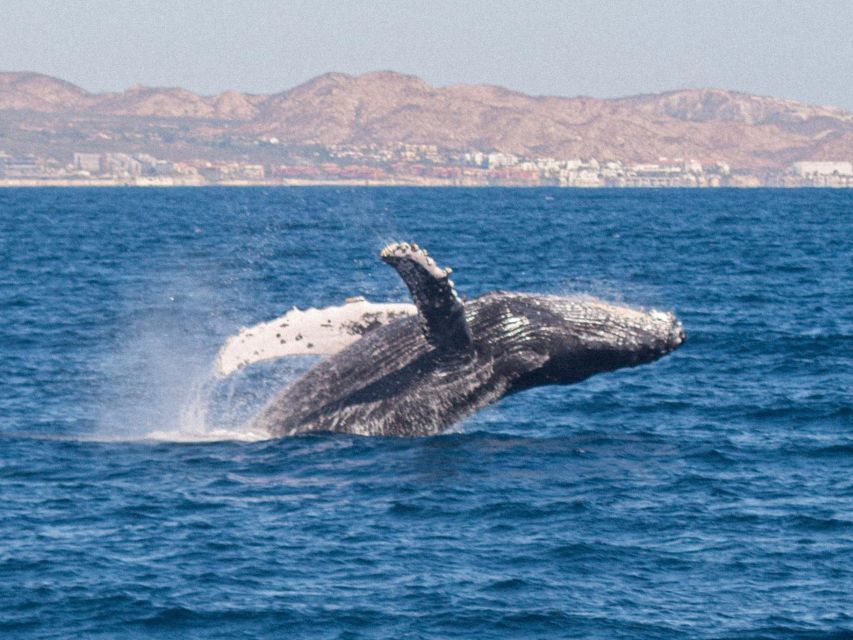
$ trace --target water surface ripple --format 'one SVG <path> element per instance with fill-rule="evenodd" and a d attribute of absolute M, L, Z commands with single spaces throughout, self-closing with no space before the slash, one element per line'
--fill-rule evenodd
<path fill-rule="evenodd" d="M 204 189 L 0 190 L 0 632 L 3 638 L 705 638 L 847 638 L 853 634 L 853 193 L 841 191 L 583 191 L 548 189 Z M 563 294 L 577 292 L 678 312 L 690 337 L 682 349 L 653 365 L 594 378 L 575 386 L 537 389 L 505 400 L 445 435 L 412 440 L 320 434 L 277 440 L 240 440 L 242 423 L 280 386 L 312 363 L 307 357 L 260 366 L 224 382 L 210 380 L 212 358 L 226 335 L 292 307 L 335 304 L 356 293 L 375 300 L 405 300 L 405 288 L 375 256 L 387 241 L 413 238 L 454 269 L 457 287 L 468 296 L 499 288 Z"/>

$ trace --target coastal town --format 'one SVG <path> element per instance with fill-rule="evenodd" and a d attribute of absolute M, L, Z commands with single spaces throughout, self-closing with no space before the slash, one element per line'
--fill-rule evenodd
<path fill-rule="evenodd" d="M 722 160 L 706 163 L 687 158 L 658 158 L 641 163 L 599 158 L 522 157 L 497 151 L 454 151 L 427 144 L 286 146 L 273 137 L 254 140 L 254 145 L 264 151 L 265 162 L 245 154 L 241 160 L 165 159 L 146 153 L 101 152 L 81 149 L 67 157 L 9 153 L 0 149 L 0 186 L 12 187 L 45 186 L 125 186 L 283 185 L 496 186 L 541 186 L 595 188 L 810 187 L 853 188 L 853 163 L 847 160 L 794 162 L 783 169 L 739 169 Z"/>
<path fill-rule="evenodd" d="M 327 73 L 275 94 L 251 94 L 230 90 L 209 96 L 181 88 L 135 86 L 120 92 L 93 93 L 61 79 L 29 72 L 0 72 L 0 186 L 96 186 L 309 185 L 536 186 L 582 188 L 853 187 L 853 111 L 722 89 L 698 88 L 606 99 L 584 97 L 532 96 L 490 85 L 432 86 L 419 77 L 389 71 L 358 74 Z"/>

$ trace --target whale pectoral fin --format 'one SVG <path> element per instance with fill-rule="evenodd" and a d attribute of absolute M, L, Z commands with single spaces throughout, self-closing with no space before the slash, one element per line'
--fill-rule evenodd
<path fill-rule="evenodd" d="M 412 304 L 389 303 L 371 303 L 360 297 L 347 298 L 346 304 L 318 309 L 312 308 L 305 310 L 293 309 L 281 317 L 243 329 L 238 334 L 228 338 L 217 355 L 216 370 L 220 375 L 228 375 L 248 365 L 267 360 L 294 355 L 334 355 L 376 328 L 386 325 L 400 318 L 416 314 L 416 309 Z"/>
<path fill-rule="evenodd" d="M 418 311 L 421 327 L 427 341 L 436 348 L 447 351 L 466 351 L 472 348 L 472 336 L 465 317 L 464 305 L 457 294 L 449 277 L 451 269 L 441 269 L 423 248 L 419 248 L 416 244 L 396 243 L 384 248 L 379 256 L 384 262 L 394 267 L 409 289 Z"/>

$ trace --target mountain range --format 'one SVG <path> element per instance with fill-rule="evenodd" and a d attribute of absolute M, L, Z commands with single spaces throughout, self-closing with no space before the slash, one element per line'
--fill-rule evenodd
<path fill-rule="evenodd" d="M 251 147 L 259 140 L 275 139 L 281 146 L 431 144 L 447 150 L 499 151 L 529 157 L 616 159 L 625 162 L 646 162 L 666 158 L 690 158 L 705 163 L 724 161 L 739 169 L 777 169 L 799 160 L 853 160 L 853 113 L 843 109 L 718 89 L 690 89 L 612 99 L 581 97 L 532 96 L 490 85 L 456 85 L 436 88 L 417 77 L 383 70 L 356 76 L 330 72 L 284 92 L 262 95 L 229 91 L 206 97 L 181 88 L 134 87 L 118 93 L 91 93 L 67 81 L 36 73 L 0 72 L 0 151 L 57 155 L 74 151 L 142 151 L 173 159 L 273 153 Z"/>

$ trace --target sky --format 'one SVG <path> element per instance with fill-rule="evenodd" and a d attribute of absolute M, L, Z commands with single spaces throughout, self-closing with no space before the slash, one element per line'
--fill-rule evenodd
<path fill-rule="evenodd" d="M 181 86 L 206 95 L 229 89 L 255 93 L 278 93 L 331 70 L 353 74 L 386 69 L 417 75 L 436 87 L 459 83 L 498 85 L 536 95 L 615 97 L 692 87 L 717 87 L 853 109 L 853 0 L 743 1 L 515 0 L 388 0 L 327 2 L 323 0 L 3 0 L 0 27 L 0 71 L 38 71 L 67 80 L 94 92 L 122 90 L 134 85 Z"/>

